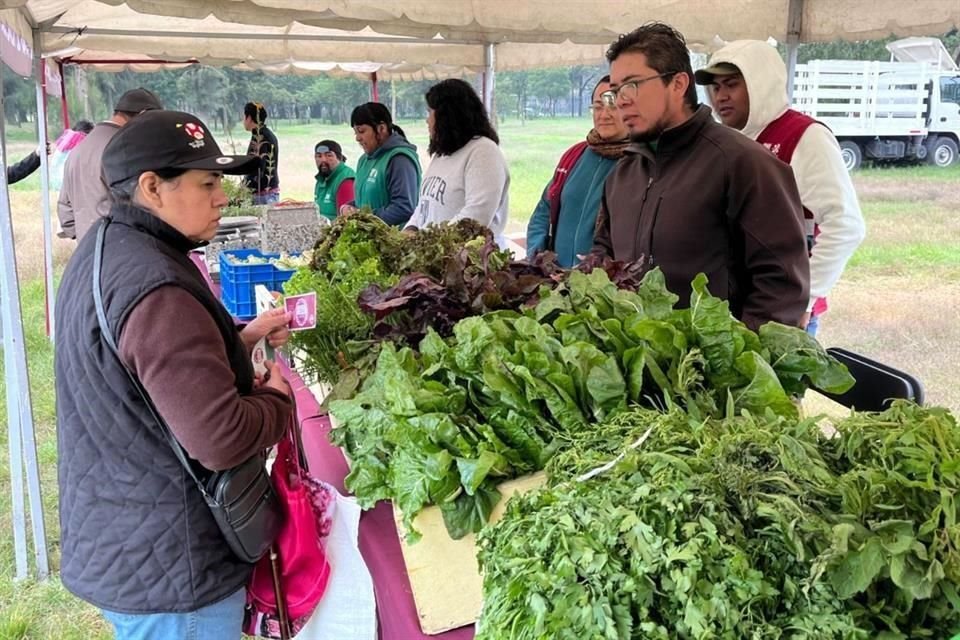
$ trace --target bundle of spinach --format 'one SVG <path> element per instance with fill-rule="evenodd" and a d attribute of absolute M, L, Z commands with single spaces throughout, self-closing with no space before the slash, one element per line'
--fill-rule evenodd
<path fill-rule="evenodd" d="M 410 540 L 418 538 L 411 521 L 425 505 L 439 505 L 448 531 L 455 540 L 484 526 L 499 497 L 497 482 L 541 469 L 570 432 L 586 429 L 589 424 L 625 408 L 625 382 L 614 360 L 587 343 L 562 345 L 549 327 L 510 311 L 467 319 L 457 324 L 449 344 L 432 332 L 421 342 L 419 354 L 406 347 L 398 351 L 391 343 L 383 343 L 374 373 L 364 382 L 361 391 L 350 399 L 330 402 L 330 411 L 340 425 L 330 435 L 331 441 L 345 448 L 351 460 L 351 470 L 344 483 L 365 509 L 382 499 L 391 499 L 403 513 Z"/>
<path fill-rule="evenodd" d="M 430 328 L 416 351 L 385 343 L 374 374 L 356 397 L 331 403 L 330 410 L 341 425 L 331 436 L 349 452 L 353 467 L 346 485 L 366 507 L 383 498 L 402 500 L 408 523 L 425 504 L 440 504 L 432 494 L 457 483 L 456 472 L 471 468 L 470 479 L 459 478 L 462 489 L 445 511 L 447 527 L 453 537 L 481 528 L 489 514 L 495 481 L 540 468 L 575 435 L 637 403 L 685 407 L 696 415 L 734 415 L 743 410 L 793 416 L 798 412 L 788 394 L 801 391 L 811 382 L 833 391 L 849 387 L 849 373 L 801 330 L 770 326 L 759 337 L 731 318 L 724 303 L 708 295 L 700 279 L 695 284 L 695 307 L 674 311 L 675 296 L 666 291 L 661 273 L 648 273 L 636 292 L 618 290 L 601 268 L 586 275 L 575 271 L 564 285 L 553 291 L 543 289 L 541 303 L 524 314 L 502 310 L 457 321 L 446 341 Z M 442 468 L 424 461 L 415 471 L 397 452 L 405 447 L 422 448 L 425 441 L 447 453 L 452 463 Z M 472 435 L 465 436 L 473 449 L 449 445 L 461 427 L 471 433 L 479 429 L 488 443 L 479 449 Z M 411 423 L 410 418 L 426 413 L 444 415 L 443 424 L 454 430 L 438 434 L 433 423 Z M 410 499 L 409 485 L 427 483 Z M 398 425 L 403 425 L 394 438 L 383 437 Z M 394 472 L 400 460 L 405 467 L 402 476 Z M 472 515 L 468 522 L 459 518 L 464 512 Z"/>
<path fill-rule="evenodd" d="M 597 429 L 603 434 L 582 434 L 550 463 L 551 486 L 511 499 L 503 520 L 481 532 L 479 559 L 484 577 L 484 606 L 476 637 L 481 640 L 628 639 L 786 638 L 812 640 L 948 638 L 960 628 L 960 599 L 957 594 L 960 533 L 956 497 L 960 482 L 960 431 L 949 412 L 901 403 L 880 415 L 855 415 L 837 425 L 837 437 L 826 438 L 814 422 L 765 414 L 698 420 L 677 409 L 663 415 L 640 409 L 622 413 Z M 597 467 L 596 445 L 601 442 L 634 443 L 614 467 L 587 480 L 581 475 Z"/>

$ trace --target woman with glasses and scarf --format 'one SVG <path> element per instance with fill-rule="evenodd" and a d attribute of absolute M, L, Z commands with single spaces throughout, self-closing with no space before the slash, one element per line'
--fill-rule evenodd
<path fill-rule="evenodd" d="M 595 223 L 606 178 L 629 144 L 626 128 L 615 106 L 600 97 L 610 89 L 609 76 L 603 76 L 593 90 L 591 108 L 594 126 L 584 141 L 579 142 L 564 153 L 532 216 L 527 228 L 527 255 L 529 259 L 543 250 L 555 251 L 560 266 L 569 268 L 575 266 L 583 255 L 589 253 L 593 244 Z"/>

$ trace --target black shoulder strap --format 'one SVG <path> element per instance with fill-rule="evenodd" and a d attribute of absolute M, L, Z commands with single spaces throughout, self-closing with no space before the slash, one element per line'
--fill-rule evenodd
<path fill-rule="evenodd" d="M 151 415 L 160 427 L 176 456 L 188 474 L 194 481 L 205 498 L 209 497 L 206 489 L 194 471 L 181 445 L 176 439 L 166 423 L 160 416 L 139 380 L 123 361 L 119 354 L 115 340 L 107 320 L 102 300 L 101 277 L 102 256 L 105 239 L 105 231 L 112 221 L 108 218 L 104 218 L 98 229 L 96 238 L 93 269 L 92 286 L 98 322 L 103 339 L 124 370 L 132 384 L 144 402 Z"/>

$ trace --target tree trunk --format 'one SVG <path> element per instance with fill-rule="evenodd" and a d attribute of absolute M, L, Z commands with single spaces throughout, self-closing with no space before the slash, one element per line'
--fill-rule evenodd
<path fill-rule="evenodd" d="M 82 101 L 83 109 L 83 117 L 87 119 L 93 119 L 90 109 L 90 101 L 88 76 L 82 65 L 76 65 L 76 72 L 77 86 Z"/>
<path fill-rule="evenodd" d="M 390 82 L 391 104 L 391 113 L 394 118 L 398 118 L 397 109 L 397 101 L 396 86 L 395 81 L 391 79 Z"/>

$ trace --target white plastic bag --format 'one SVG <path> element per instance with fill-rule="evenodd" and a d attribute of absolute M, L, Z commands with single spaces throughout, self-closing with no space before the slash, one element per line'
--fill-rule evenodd
<path fill-rule="evenodd" d="M 334 509 L 331 529 L 325 541 L 326 556 L 331 568 L 329 580 L 323 597 L 307 623 L 296 636 L 296 640 L 377 640 L 377 622 L 376 605 L 372 579 L 359 550 L 358 543 L 359 523 L 361 511 L 354 498 L 343 496 L 331 488 L 336 495 L 336 505 Z"/>

